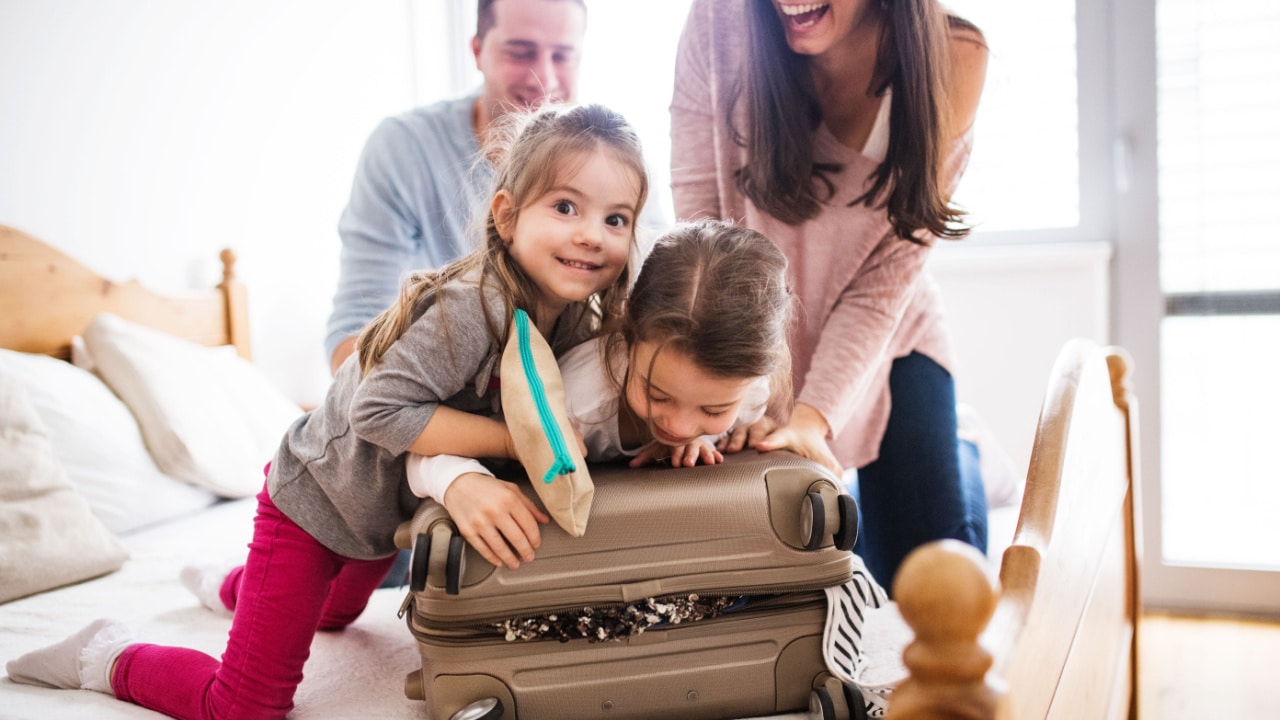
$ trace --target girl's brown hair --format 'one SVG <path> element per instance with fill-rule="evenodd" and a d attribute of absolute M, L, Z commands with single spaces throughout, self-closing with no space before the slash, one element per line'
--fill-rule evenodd
<path fill-rule="evenodd" d="M 954 35 L 981 42 L 981 32 L 965 20 L 945 13 L 935 0 L 873 0 L 881 17 L 881 29 L 871 88 L 877 96 L 891 88 L 889 146 L 884 160 L 873 174 L 871 188 L 850 203 L 885 208 L 896 236 L 925 245 L 931 236 L 958 240 L 970 231 L 962 222 L 964 213 L 950 203 L 940 183 L 940 167 L 950 131 L 946 126 L 948 46 Z M 791 51 L 771 0 L 750 0 L 748 12 L 748 56 L 744 84 L 727 110 L 736 140 L 747 149 L 747 163 L 735 173 L 739 190 L 764 211 L 793 226 L 816 216 L 835 191 L 829 175 L 840 170 L 840 165 L 814 161 L 813 136 L 823 116 L 806 57 Z M 746 128 L 736 128 L 733 121 L 734 105 L 745 102 Z M 849 88 L 849 92 L 866 92 L 865 88 Z"/>
<path fill-rule="evenodd" d="M 637 218 L 647 196 L 647 176 L 638 135 L 621 115 L 599 104 L 571 106 L 548 105 L 530 112 L 507 114 L 491 128 L 488 156 L 499 158 L 493 195 L 506 191 L 511 199 L 511 217 L 501 219 L 514 226 L 522 210 L 580 167 L 591 153 L 607 152 L 636 175 L 638 190 L 634 212 Z M 468 255 L 437 270 L 414 271 L 402 284 L 397 302 L 366 325 L 356 341 L 362 374 L 367 374 L 425 307 L 424 302 L 434 301 L 442 285 L 473 272 L 478 273 L 482 300 L 491 337 L 498 347 L 505 339 L 511 310 L 524 309 L 537 324 L 537 285 L 509 254 L 507 244 L 499 234 L 491 206 L 485 210 L 481 246 Z M 620 319 L 630 279 L 633 261 L 629 261 L 616 282 L 586 301 L 567 308 L 562 317 L 589 324 L 594 328 L 614 325 Z M 507 306 L 498 315 L 507 319 L 495 327 L 492 311 L 487 307 L 485 287 L 495 287 Z M 634 220 L 631 227 L 632 258 L 636 241 Z"/>
<path fill-rule="evenodd" d="M 792 395 L 790 350 L 787 339 L 792 315 L 792 296 L 786 280 L 787 260 L 781 251 L 760 232 L 719 220 L 702 220 L 678 225 L 658 239 L 646 259 L 630 295 L 619 338 L 629 348 L 642 341 L 681 352 L 707 373 L 729 378 L 770 377 L 770 413 L 779 419 L 788 413 Z M 605 359 L 615 354 L 606 348 Z"/>

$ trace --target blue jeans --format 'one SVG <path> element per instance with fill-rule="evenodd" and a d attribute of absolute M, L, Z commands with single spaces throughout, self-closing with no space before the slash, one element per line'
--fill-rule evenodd
<path fill-rule="evenodd" d="M 889 378 L 892 406 L 877 460 L 857 470 L 858 478 L 853 493 L 859 504 L 861 523 L 855 550 L 865 561 L 876 580 L 890 592 L 893 579 L 904 557 L 913 549 L 929 541 L 947 538 L 962 540 L 985 553 L 987 541 L 987 504 L 974 445 L 958 440 L 954 381 L 948 372 L 930 358 L 915 352 L 894 361 Z"/>
<path fill-rule="evenodd" d="M 401 550 L 396 553 L 396 558 L 386 576 L 379 587 L 384 588 L 402 588 L 409 584 L 409 573 L 411 561 L 411 550 Z"/>

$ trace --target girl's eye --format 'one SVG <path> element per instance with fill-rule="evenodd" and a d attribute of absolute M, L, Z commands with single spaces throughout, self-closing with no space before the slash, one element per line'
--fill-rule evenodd
<path fill-rule="evenodd" d="M 614 214 L 606 217 L 606 224 L 612 227 L 619 228 L 626 228 L 629 224 L 629 220 L 627 216 L 619 214 Z"/>
<path fill-rule="evenodd" d="M 649 401 L 654 404 L 660 404 L 668 402 L 670 400 L 667 398 L 661 398 L 650 396 Z"/>
<path fill-rule="evenodd" d="M 565 215 L 571 215 L 575 212 L 575 208 L 572 202 L 563 199 L 557 201 L 554 205 L 555 212 Z"/>
<path fill-rule="evenodd" d="M 703 410 L 703 413 L 709 417 L 719 417 L 724 415 L 729 411 L 725 410 L 713 411 L 707 410 Z"/>

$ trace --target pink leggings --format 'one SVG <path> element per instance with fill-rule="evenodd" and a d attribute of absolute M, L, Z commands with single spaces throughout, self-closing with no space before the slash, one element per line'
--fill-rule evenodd
<path fill-rule="evenodd" d="M 259 503 L 246 564 L 229 575 L 221 590 L 222 601 L 235 612 L 222 662 L 193 649 L 142 644 L 130 645 L 118 658 L 112 679 L 115 697 L 179 718 L 196 720 L 242 718 L 283 718 L 293 707 L 293 698 L 316 630 L 340 630 L 358 618 L 396 557 L 365 561 L 346 558 L 327 549 L 273 506 L 265 488 L 257 497 Z"/>

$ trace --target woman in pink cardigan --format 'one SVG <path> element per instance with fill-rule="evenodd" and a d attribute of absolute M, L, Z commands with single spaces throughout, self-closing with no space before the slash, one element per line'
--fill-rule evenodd
<path fill-rule="evenodd" d="M 788 256 L 800 314 L 792 335 L 795 407 L 786 425 L 764 421 L 732 439 L 730 450 L 745 444 L 764 450 L 790 446 L 838 471 L 856 467 L 863 523 L 858 549 L 877 579 L 888 588 L 903 557 L 918 544 L 953 537 L 986 549 L 986 502 L 978 475 L 961 471 L 949 346 L 938 289 L 923 268 L 930 247 L 937 238 L 963 238 L 962 214 L 948 202 L 969 155 L 972 123 L 985 76 L 987 49 L 979 30 L 947 13 L 933 0 L 694 0 L 680 43 L 672 104 L 672 185 L 678 218 L 731 218 L 769 236 Z"/>

